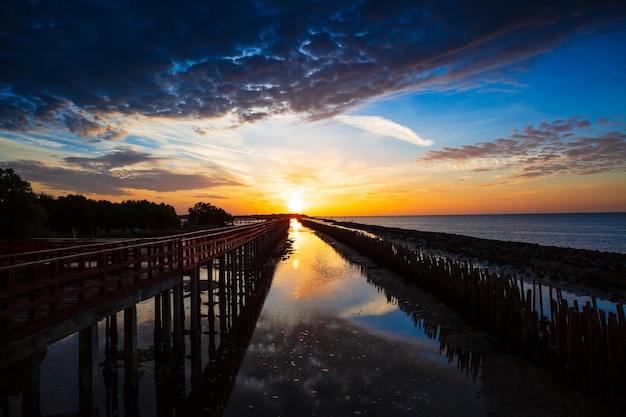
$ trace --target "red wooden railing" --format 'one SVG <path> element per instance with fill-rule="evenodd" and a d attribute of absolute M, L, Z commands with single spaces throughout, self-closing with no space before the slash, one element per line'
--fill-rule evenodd
<path fill-rule="evenodd" d="M 219 229 L 214 229 L 153 239 L 102 241 L 71 246 L 61 245 L 52 249 L 0 255 L 0 346 L 4 345 L 71 317 L 76 314 L 128 295 L 174 276 L 183 274 L 241 246 L 281 227 L 286 231 L 288 220 L 280 219 L 257 224 Z"/>

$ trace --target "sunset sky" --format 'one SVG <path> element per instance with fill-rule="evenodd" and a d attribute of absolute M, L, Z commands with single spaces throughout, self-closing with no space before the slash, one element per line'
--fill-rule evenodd
<path fill-rule="evenodd" d="M 198 201 L 211 203 L 233 214 L 262 214 L 293 211 L 319 216 L 626 211 L 626 7 L 624 1 L 365 1 L 204 1 L 175 3 L 150 1 L 8 0 L 0 3 L 0 168 L 12 168 L 37 191 L 55 195 L 80 194 L 93 199 L 117 201 L 145 199 L 173 205 L 181 215 Z"/>

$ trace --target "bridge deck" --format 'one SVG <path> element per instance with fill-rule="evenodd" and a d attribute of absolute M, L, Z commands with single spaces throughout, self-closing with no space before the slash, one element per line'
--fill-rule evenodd
<path fill-rule="evenodd" d="M 154 239 L 83 242 L 73 246 L 62 244 L 55 248 L 17 253 L 5 253 L 0 256 L 0 347 L 15 341 L 98 306 L 122 298 L 175 276 L 180 276 L 222 255 L 246 244 L 285 224 L 285 220 L 276 220 L 258 224 L 209 230 Z"/>

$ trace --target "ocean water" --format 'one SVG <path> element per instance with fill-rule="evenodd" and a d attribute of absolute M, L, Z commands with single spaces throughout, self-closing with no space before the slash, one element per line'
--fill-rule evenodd
<path fill-rule="evenodd" d="M 489 239 L 534 243 L 542 245 L 595 250 L 610 252 L 626 253 L 626 212 L 621 213 L 580 213 L 558 214 L 511 214 L 489 215 L 441 215 L 419 216 L 375 216 L 329 217 L 334 220 L 415 230 L 447 233 Z"/>

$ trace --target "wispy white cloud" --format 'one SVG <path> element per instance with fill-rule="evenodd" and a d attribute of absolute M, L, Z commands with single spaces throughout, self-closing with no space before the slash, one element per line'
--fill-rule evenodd
<path fill-rule="evenodd" d="M 355 306 L 348 308 L 340 313 L 340 317 L 349 318 L 359 316 L 382 316 L 394 311 L 397 310 L 397 306 L 392 303 L 390 303 L 383 299 L 383 301 L 377 300 L 371 300 Z"/>
<path fill-rule="evenodd" d="M 335 118 L 343 123 L 353 126 L 374 134 L 389 137 L 419 146 L 431 146 L 434 142 L 429 139 L 423 139 L 408 127 L 404 126 L 385 118 L 378 116 L 367 116 L 345 115 L 340 115 Z"/>

